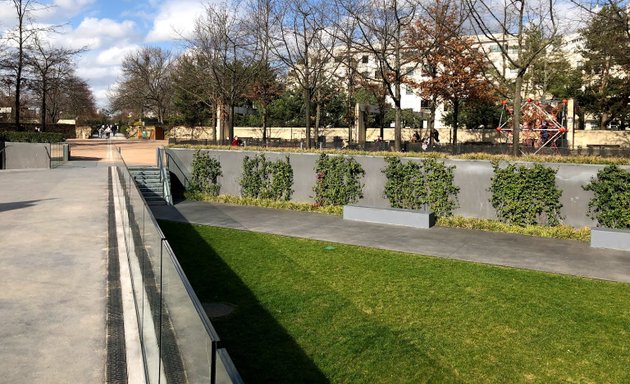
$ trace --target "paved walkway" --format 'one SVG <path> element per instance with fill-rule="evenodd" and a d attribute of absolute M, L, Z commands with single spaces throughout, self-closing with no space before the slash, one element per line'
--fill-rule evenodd
<path fill-rule="evenodd" d="M 76 162 L 56 169 L 1 171 L 0 176 L 0 301 L 0 383 L 96 383 L 105 381 L 106 349 L 105 336 L 108 229 L 108 164 L 95 162 Z"/>
<path fill-rule="evenodd" d="M 584 242 L 550 239 L 518 235 L 436 227 L 426 230 L 349 221 L 345 221 L 340 217 L 284 210 L 184 201 L 173 207 L 154 207 L 154 214 L 161 219 L 262 232 L 380 248 L 476 262 L 617 281 L 630 283 L 630 252 L 626 252 L 591 248 Z"/>
<path fill-rule="evenodd" d="M 70 152 L 72 160 L 77 160 L 100 161 L 107 160 L 108 150 L 108 144 L 110 142 L 120 149 L 124 159 L 127 165 L 156 165 L 156 149 L 161 146 L 165 146 L 169 143 L 164 140 L 140 140 L 134 139 L 130 140 L 126 140 L 122 137 L 117 135 L 116 138 L 110 140 L 93 138 L 88 140 L 72 139 L 68 140 L 70 147 Z"/>

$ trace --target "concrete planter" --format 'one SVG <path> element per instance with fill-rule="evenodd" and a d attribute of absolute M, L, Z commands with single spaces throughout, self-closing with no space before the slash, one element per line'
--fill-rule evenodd
<path fill-rule="evenodd" d="M 599 227 L 593 227 L 591 230 L 591 247 L 600 248 L 616 249 L 617 250 L 630 251 L 630 230 L 615 229 Z"/>
<path fill-rule="evenodd" d="M 361 221 L 382 224 L 397 225 L 410 227 L 427 229 L 435 225 L 435 214 L 431 211 L 388 208 L 379 208 L 350 205 L 343 206 L 343 216 L 344 220 Z"/>

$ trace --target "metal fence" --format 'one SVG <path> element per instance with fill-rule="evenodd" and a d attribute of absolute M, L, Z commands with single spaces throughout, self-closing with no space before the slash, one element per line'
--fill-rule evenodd
<path fill-rule="evenodd" d="M 124 200 L 119 206 L 123 227 L 135 301 L 147 383 L 237 383 L 242 382 L 226 351 L 219 348 L 219 338 L 201 305 L 170 246 L 135 183 L 118 151 L 113 150 L 117 173 Z"/>

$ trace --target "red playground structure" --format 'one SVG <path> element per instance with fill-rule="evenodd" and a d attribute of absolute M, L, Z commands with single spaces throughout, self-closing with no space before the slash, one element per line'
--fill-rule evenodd
<path fill-rule="evenodd" d="M 558 142 L 568 130 L 566 126 L 567 106 L 567 98 L 557 102 L 553 100 L 546 102 L 534 101 L 528 99 L 523 105 L 521 111 L 521 131 L 520 142 L 526 148 L 533 150 L 533 154 L 537 154 L 545 148 L 551 148 L 554 152 L 558 153 Z M 502 102 L 502 110 L 499 125 L 496 130 L 506 136 L 506 143 L 511 142 L 513 109 L 508 106 L 508 100 Z"/>

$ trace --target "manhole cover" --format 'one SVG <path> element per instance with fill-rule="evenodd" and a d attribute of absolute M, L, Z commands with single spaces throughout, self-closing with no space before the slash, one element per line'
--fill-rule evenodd
<path fill-rule="evenodd" d="M 236 306 L 231 304 L 225 303 L 203 303 L 202 306 L 208 317 L 211 319 L 226 317 L 232 314 L 236 310 Z"/>

